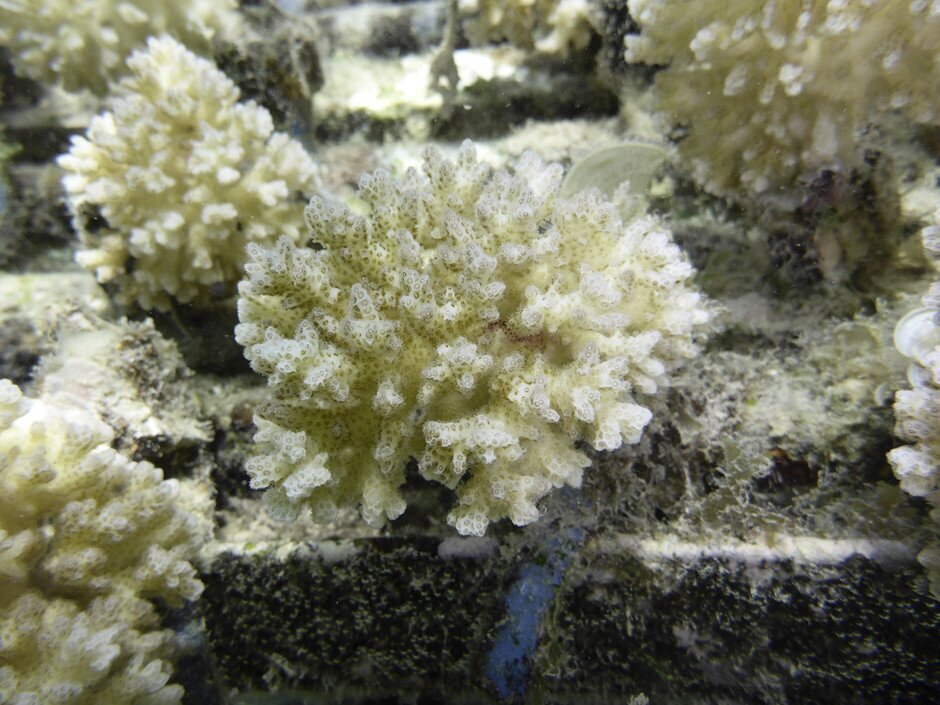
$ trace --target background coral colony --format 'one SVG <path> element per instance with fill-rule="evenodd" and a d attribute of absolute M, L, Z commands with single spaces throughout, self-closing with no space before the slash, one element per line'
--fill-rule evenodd
<path fill-rule="evenodd" d="M 461 697 L 473 702 L 926 702 L 936 696 L 940 533 L 940 2 L 924 0 L 464 0 L 360 3 L 337 0 L 0 0 L 0 378 L 0 703 L 241 703 Z"/>

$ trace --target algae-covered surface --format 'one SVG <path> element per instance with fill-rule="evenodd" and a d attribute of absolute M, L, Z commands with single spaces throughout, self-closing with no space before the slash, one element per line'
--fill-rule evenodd
<path fill-rule="evenodd" d="M 0 521 L 0 703 L 259 705 L 325 703 L 828 703 L 930 703 L 940 696 L 940 338 L 937 260 L 940 255 L 940 17 L 934 3 L 615 0 L 266 0 L 171 2 L 14 0 L 0 3 L 0 373 Z M 616 363 L 576 378 L 575 330 Z M 490 309 L 479 281 L 493 271 L 519 278 Z M 90 493 L 80 475 L 109 456 L 109 491 Z M 582 237 L 572 255 L 537 250 L 561 232 Z M 415 271 L 447 273 L 445 283 L 408 277 Z M 426 323 L 443 309 L 459 330 Z M 387 288 L 360 294 L 368 276 Z"/>

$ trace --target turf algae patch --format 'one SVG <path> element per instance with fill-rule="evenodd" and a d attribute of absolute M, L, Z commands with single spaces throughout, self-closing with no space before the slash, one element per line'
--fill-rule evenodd
<path fill-rule="evenodd" d="M 672 558 L 621 548 L 613 552 L 595 552 L 566 578 L 553 619 L 550 639 L 544 639 L 535 668 L 545 674 L 539 689 L 551 693 L 551 703 L 615 702 L 643 691 L 654 702 L 716 701 L 750 703 L 782 703 L 927 702 L 935 686 L 938 661 L 934 645 L 940 632 L 940 623 L 912 560 L 886 561 L 881 555 L 869 559 L 857 554 L 804 562 L 768 552 L 768 560 L 759 559 L 758 550 L 718 558 L 704 550 L 698 559 L 687 552 Z"/>
<path fill-rule="evenodd" d="M 488 635 L 503 611 L 509 566 L 483 550 L 455 550 L 453 538 L 441 556 L 439 539 L 377 538 L 352 542 L 353 549 L 339 552 L 299 550 L 281 561 L 272 555 L 239 556 L 228 553 L 217 558 L 204 576 L 208 586 L 205 612 L 211 647 L 225 686 L 236 691 L 301 689 L 317 693 L 413 694 L 427 697 L 464 695 L 477 703 L 490 698 L 479 690 L 480 671 L 490 645 Z"/>

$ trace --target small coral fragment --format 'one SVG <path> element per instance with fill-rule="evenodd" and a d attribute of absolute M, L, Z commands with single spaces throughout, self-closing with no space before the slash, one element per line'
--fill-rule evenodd
<path fill-rule="evenodd" d="M 306 505 L 318 520 L 330 519 L 337 507 L 359 504 L 366 522 L 377 527 L 405 511 L 400 490 L 409 458 L 415 458 L 421 476 L 456 490 L 458 501 L 447 519 L 462 534 L 482 535 L 490 522 L 505 518 L 524 526 L 539 517 L 537 502 L 554 487 L 579 485 L 590 458 L 574 446 L 579 439 L 602 451 L 637 442 L 651 415 L 642 398 L 655 392 L 669 367 L 696 352 L 690 333 L 708 318 L 700 298 L 687 284 L 693 270 L 662 223 L 647 215 L 624 223 L 618 209 L 595 191 L 560 199 L 561 167 L 526 153 L 511 171 L 491 171 L 467 141 L 453 163 L 433 148 L 425 151 L 422 174 L 412 169 L 400 180 L 381 170 L 362 178 L 358 194 L 370 213 L 362 217 L 343 206 L 314 197 L 305 213 L 311 233 L 308 247 L 299 247 L 285 236 L 271 250 L 252 244 L 240 293 L 237 338 L 254 370 L 268 377 L 270 396 L 257 410 L 259 454 L 246 464 L 254 488 L 267 488 L 265 498 L 276 514 L 291 519 Z"/>
<path fill-rule="evenodd" d="M 463 24 L 465 33 L 473 44 L 483 44 L 493 41 L 507 41 L 521 48 L 564 56 L 587 48 L 594 37 L 601 32 L 603 14 L 599 3 L 594 0 L 458 0 L 459 13 L 464 19 Z"/>
<path fill-rule="evenodd" d="M 245 242 L 273 243 L 278 234 L 299 240 L 303 229 L 298 207 L 305 194 L 315 190 L 316 166 L 299 143 L 274 129 L 269 112 L 252 102 L 240 103 L 237 86 L 209 61 L 198 57 L 170 37 L 151 38 L 145 51 L 135 52 L 127 62 L 132 74 L 116 85 L 110 111 L 93 118 L 86 137 L 74 137 L 70 151 L 58 159 L 67 173 L 63 181 L 71 211 L 84 244 L 76 258 L 104 283 L 113 283 L 124 301 L 134 301 L 145 309 L 167 309 L 172 299 L 182 302 L 204 302 L 218 290 L 233 286 L 243 272 Z"/>

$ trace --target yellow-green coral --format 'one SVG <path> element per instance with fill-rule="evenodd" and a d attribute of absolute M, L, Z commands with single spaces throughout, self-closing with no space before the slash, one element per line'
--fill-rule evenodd
<path fill-rule="evenodd" d="M 182 302 L 204 302 L 241 278 L 246 241 L 273 243 L 281 233 L 299 240 L 303 229 L 299 211 L 305 193 L 314 191 L 316 167 L 301 145 L 285 134 L 275 132 L 269 112 L 252 102 L 240 103 L 238 87 L 209 61 L 194 55 L 170 37 L 151 38 L 145 50 L 135 52 L 127 62 L 132 74 L 116 85 L 110 111 L 93 118 L 86 137 L 74 137 L 70 151 L 58 159 L 67 173 L 63 182 L 82 244 L 76 259 L 95 273 L 99 281 L 117 286 L 120 297 L 146 308 L 167 308 L 172 298 Z"/>
<path fill-rule="evenodd" d="M 699 182 L 714 193 L 759 192 L 791 185 L 798 178 L 821 168 L 846 168 L 858 163 L 858 132 L 881 112 L 899 110 L 920 123 L 940 122 L 940 53 L 936 52 L 940 29 L 940 8 L 935 0 L 754 0 L 681 3 L 664 0 L 629 0 L 629 11 L 643 31 L 626 37 L 626 59 L 631 62 L 668 65 L 655 79 L 659 104 L 669 120 L 689 130 L 680 143 L 681 153 L 691 164 Z"/>
<path fill-rule="evenodd" d="M 240 286 L 238 339 L 255 370 L 268 377 L 271 397 L 256 410 L 258 454 L 246 464 L 255 488 L 269 488 L 264 497 L 278 514 L 291 518 L 307 505 L 318 520 L 327 520 L 337 507 L 359 504 L 365 521 L 377 526 L 401 514 L 406 505 L 399 491 L 409 458 L 415 458 L 421 476 L 456 490 L 458 500 L 448 518 L 461 534 L 483 534 L 489 522 L 507 517 L 520 526 L 538 518 L 536 502 L 554 487 L 579 484 L 589 458 L 574 446 L 581 439 L 599 451 L 637 442 L 651 415 L 642 399 L 655 392 L 668 367 L 695 351 L 689 335 L 707 316 L 697 295 L 686 284 L 693 271 L 660 221 L 644 216 L 625 223 L 615 207 L 594 190 L 569 199 L 558 197 L 562 168 L 525 154 L 511 171 L 492 171 L 466 142 L 453 163 L 431 148 L 424 153 L 423 175 L 412 169 L 400 180 L 381 170 L 361 179 L 359 194 L 369 213 L 359 217 L 344 206 L 313 198 L 305 214 L 311 230 L 309 247 L 299 247 L 286 237 L 270 250 L 251 244 L 246 279 Z"/>
<path fill-rule="evenodd" d="M 175 506 L 180 483 L 162 478 L 162 473 L 148 463 L 136 463 L 112 449 L 113 430 L 87 409 L 51 398 L 29 399 L 7 379 L 0 381 L 0 703 L 148 704 L 178 703 L 183 689 L 168 684 L 170 669 L 166 661 L 168 632 L 159 630 L 159 618 L 149 599 L 158 598 L 174 606 L 198 596 L 202 588 L 188 559 L 198 537 L 198 520 Z"/>
<path fill-rule="evenodd" d="M 177 38 L 196 51 L 208 53 L 213 37 L 234 35 L 238 26 L 235 0 L 0 0 L 0 44 L 9 45 L 16 70 L 28 77 L 48 83 L 60 83 L 68 90 L 88 89 L 98 94 L 105 94 L 109 82 L 126 72 L 125 61 L 132 50 L 143 45 L 149 36 L 167 33 Z"/>

